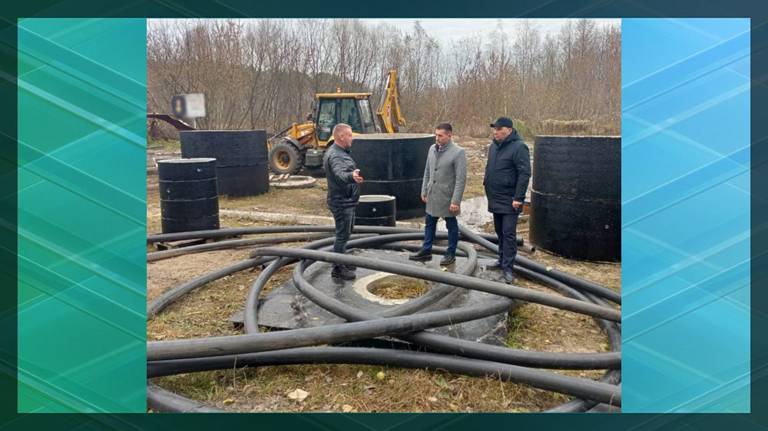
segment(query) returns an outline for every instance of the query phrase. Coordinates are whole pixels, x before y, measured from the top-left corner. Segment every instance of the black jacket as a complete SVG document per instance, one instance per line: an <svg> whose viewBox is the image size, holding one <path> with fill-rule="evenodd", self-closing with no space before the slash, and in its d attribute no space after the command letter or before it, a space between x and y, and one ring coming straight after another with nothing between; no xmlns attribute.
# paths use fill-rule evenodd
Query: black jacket
<svg viewBox="0 0 768 431"><path fill-rule="evenodd" d="M348 149L344 149L333 143L325 152L323 164L328 185L327 198L327 203L330 208L345 208L357 206L360 194L360 187L352 177L352 172L357 169Z"/></svg>
<svg viewBox="0 0 768 431"><path fill-rule="evenodd" d="M488 212L503 214L511 214L515 212L512 206L512 200L524 201L531 174L530 156L528 147L519 136L514 128L511 134L502 142L493 141L489 146L485 174L483 183L488 201Z"/></svg>

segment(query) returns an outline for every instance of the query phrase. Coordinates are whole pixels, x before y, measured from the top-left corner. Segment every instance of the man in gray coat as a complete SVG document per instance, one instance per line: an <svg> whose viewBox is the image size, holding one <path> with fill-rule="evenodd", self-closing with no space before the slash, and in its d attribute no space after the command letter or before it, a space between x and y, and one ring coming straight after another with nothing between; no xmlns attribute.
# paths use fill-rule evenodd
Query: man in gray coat
<svg viewBox="0 0 768 431"><path fill-rule="evenodd" d="M456 218L460 211L460 206L466 182L466 169L467 161L464 149L455 144L452 140L452 126L448 123L442 123L436 126L436 143L430 147L422 183L421 198L426 204L425 231L424 240L421 250L408 258L417 261L426 261L431 260L437 222L439 218L444 218L448 231L448 247L446 253L439 263L444 266L454 263L459 234L458 224Z"/></svg>

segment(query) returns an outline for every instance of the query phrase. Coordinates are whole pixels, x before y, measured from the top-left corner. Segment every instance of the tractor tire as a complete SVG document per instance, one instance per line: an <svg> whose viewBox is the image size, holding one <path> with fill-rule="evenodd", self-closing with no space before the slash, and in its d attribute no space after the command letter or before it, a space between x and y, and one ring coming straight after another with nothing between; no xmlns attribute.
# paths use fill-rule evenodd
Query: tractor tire
<svg viewBox="0 0 768 431"><path fill-rule="evenodd" d="M304 153L297 148L293 143L286 141L281 141L273 147L269 154L269 165L272 172L276 174L289 174L294 175L302 170L304 163Z"/></svg>

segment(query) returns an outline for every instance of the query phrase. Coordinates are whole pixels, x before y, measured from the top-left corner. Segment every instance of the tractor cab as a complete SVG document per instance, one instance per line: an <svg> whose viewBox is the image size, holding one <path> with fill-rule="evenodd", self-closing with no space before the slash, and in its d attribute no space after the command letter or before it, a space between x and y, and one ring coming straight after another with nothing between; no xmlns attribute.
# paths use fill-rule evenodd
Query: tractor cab
<svg viewBox="0 0 768 431"><path fill-rule="evenodd" d="M376 127L370 101L371 93L342 93L321 93L317 94L316 106L314 118L316 119L316 139L320 148L326 147L331 138L331 134L334 126L339 123L345 123L350 125L354 133L359 134L376 133Z"/></svg>

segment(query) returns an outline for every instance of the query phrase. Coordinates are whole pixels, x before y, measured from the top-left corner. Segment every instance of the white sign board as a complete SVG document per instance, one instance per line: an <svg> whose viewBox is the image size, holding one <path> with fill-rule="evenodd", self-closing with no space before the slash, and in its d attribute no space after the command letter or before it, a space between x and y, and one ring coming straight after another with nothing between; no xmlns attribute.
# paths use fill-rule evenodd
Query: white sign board
<svg viewBox="0 0 768 431"><path fill-rule="evenodd" d="M204 94L200 93L185 94L184 96L186 104L186 118L196 118L205 117L206 113L205 108L205 101Z"/></svg>

